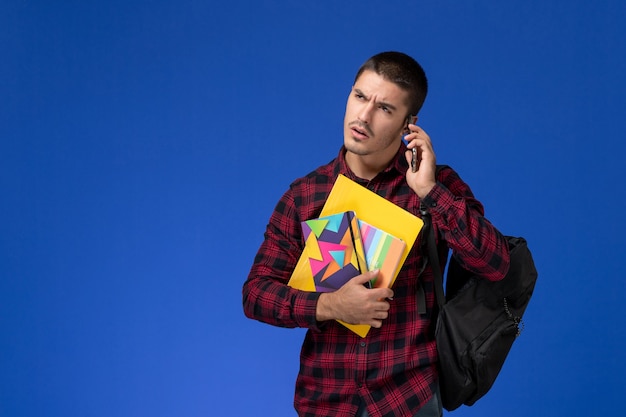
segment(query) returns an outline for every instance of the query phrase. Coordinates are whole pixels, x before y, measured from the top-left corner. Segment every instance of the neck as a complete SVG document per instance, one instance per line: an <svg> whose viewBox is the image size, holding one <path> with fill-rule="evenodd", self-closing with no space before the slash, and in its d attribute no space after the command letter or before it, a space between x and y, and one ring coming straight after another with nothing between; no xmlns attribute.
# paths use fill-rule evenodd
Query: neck
<svg viewBox="0 0 626 417"><path fill-rule="evenodd" d="M347 150L345 156L346 162L351 171L358 177L365 180L371 180L386 168L387 168L397 153L397 148L391 156L383 156L380 154L376 154L360 155Z"/></svg>

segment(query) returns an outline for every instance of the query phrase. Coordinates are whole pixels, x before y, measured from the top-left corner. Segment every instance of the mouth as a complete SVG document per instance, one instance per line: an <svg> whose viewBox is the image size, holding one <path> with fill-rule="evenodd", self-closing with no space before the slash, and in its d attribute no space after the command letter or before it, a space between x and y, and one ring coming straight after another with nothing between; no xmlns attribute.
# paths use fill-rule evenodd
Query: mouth
<svg viewBox="0 0 626 417"><path fill-rule="evenodd" d="M369 138L370 134L369 129L365 126L358 122L354 122L350 125L350 129L355 139L364 140Z"/></svg>

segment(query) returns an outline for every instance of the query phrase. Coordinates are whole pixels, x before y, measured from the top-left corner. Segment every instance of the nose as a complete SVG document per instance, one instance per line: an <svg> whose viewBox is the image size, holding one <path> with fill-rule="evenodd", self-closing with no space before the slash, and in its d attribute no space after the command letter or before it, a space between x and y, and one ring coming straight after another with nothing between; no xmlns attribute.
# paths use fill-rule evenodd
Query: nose
<svg viewBox="0 0 626 417"><path fill-rule="evenodd" d="M362 122L367 124L370 121L373 108L373 102L369 100L361 109L361 110L358 115L358 119Z"/></svg>

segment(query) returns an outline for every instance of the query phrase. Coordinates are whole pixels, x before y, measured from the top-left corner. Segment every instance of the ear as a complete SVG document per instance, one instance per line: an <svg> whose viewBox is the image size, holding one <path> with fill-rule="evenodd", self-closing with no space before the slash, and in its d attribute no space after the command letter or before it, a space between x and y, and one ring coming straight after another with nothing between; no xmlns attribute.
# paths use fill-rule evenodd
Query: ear
<svg viewBox="0 0 626 417"><path fill-rule="evenodd" d="M409 115L408 117L407 115L406 123L403 131L405 135L410 133L409 127L408 129L408 124L415 124L417 121L418 117L416 116Z"/></svg>

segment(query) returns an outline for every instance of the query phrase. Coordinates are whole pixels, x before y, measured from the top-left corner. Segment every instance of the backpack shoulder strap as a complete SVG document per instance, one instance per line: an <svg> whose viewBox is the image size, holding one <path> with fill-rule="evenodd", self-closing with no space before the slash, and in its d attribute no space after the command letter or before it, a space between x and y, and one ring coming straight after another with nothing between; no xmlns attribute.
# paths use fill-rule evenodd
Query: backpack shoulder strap
<svg viewBox="0 0 626 417"><path fill-rule="evenodd" d="M440 265L439 257L430 213L422 206L420 209L424 223L423 229L424 227L427 251L427 258L432 270L434 279L434 289L437 303L440 309L444 305L445 301L443 282L443 277Z"/></svg>
<svg viewBox="0 0 626 417"><path fill-rule="evenodd" d="M440 309L445 302L445 297L443 283L443 278L434 231L430 214L424 205L420 202L420 213L424 222L422 233L423 239L422 250L426 249L423 257L425 258L420 275L426 267L429 262L433 271L434 281L434 289L437 303ZM418 281L417 296L418 311L420 315L426 313L426 299L424 289L422 283ZM440 172L448 165L436 165L435 179L439 181Z"/></svg>

